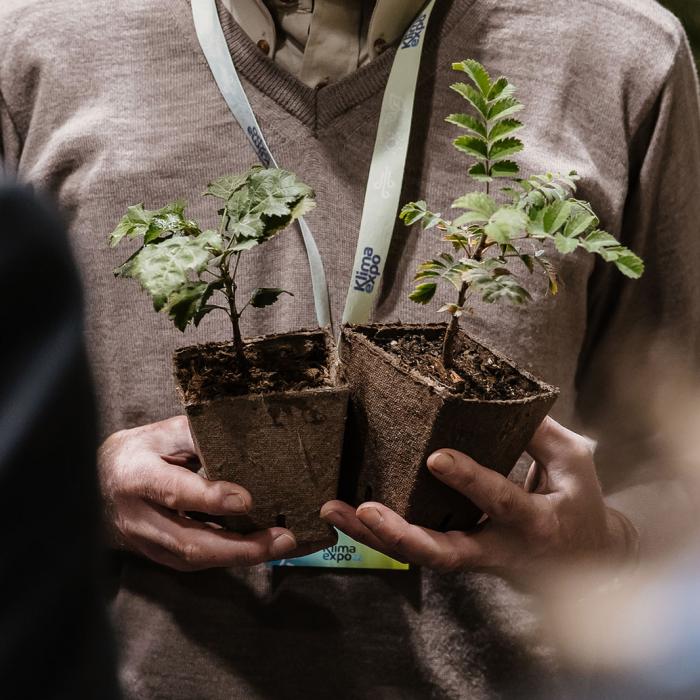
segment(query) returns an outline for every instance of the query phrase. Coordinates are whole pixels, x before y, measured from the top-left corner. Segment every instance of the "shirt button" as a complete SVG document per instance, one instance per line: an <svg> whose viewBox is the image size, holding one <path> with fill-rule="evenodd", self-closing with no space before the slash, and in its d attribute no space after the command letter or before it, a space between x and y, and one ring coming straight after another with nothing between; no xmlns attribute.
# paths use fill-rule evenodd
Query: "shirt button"
<svg viewBox="0 0 700 700"><path fill-rule="evenodd" d="M268 55L270 51L270 46L267 40L263 39L260 39L257 43L258 48L265 54Z"/></svg>
<svg viewBox="0 0 700 700"><path fill-rule="evenodd" d="M376 54L380 54L384 52L387 48L387 44L385 40L381 38L376 39L373 46Z"/></svg>

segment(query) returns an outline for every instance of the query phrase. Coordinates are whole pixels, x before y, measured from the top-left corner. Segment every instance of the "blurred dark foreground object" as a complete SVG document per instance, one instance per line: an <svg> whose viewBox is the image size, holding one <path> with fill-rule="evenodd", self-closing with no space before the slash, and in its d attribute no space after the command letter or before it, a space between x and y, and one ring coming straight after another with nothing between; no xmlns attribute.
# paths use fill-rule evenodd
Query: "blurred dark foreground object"
<svg viewBox="0 0 700 700"><path fill-rule="evenodd" d="M111 639L101 590L102 558L100 543L100 514L95 460L96 448L95 409L82 338L81 291L64 232L54 212L27 189L0 181L0 484L0 695L8 700L69 698L110 700L118 697Z"/></svg>

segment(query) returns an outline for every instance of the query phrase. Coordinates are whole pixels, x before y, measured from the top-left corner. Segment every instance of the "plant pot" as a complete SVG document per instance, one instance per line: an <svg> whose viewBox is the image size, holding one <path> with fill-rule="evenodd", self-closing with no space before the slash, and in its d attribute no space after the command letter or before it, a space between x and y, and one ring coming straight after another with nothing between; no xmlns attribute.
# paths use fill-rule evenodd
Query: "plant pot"
<svg viewBox="0 0 700 700"><path fill-rule="evenodd" d="M412 523L437 530L466 530L475 526L482 514L476 506L433 476L426 466L427 457L440 448L451 448L465 453L481 464L506 475L512 470L538 426L550 410L558 395L558 390L516 367L510 360L476 342L461 331L457 339L455 357L466 358L465 368L475 363L486 371L484 388L470 387L469 372L457 367L459 373L468 380L463 392L447 381L417 365L415 357L401 357L392 348L403 348L414 341L439 350L446 326L442 324L422 325L398 325L348 326L343 329L340 353L350 385L351 403L345 462L355 472L344 485L345 495L357 502L372 500L382 502ZM496 380L500 374L508 384L499 388ZM508 398L488 398L492 396L513 394Z"/></svg>
<svg viewBox="0 0 700 700"><path fill-rule="evenodd" d="M342 377L332 336L323 330L254 338L246 343L246 352L254 379L242 384L230 343L212 343L178 349L174 356L175 375L197 450L207 478L238 483L251 491L254 503L249 515L222 518L224 526L236 532L246 533L275 526L289 527L294 533L299 544L324 546L335 541L334 531L318 517L321 505L337 496L338 483L349 391Z"/></svg>

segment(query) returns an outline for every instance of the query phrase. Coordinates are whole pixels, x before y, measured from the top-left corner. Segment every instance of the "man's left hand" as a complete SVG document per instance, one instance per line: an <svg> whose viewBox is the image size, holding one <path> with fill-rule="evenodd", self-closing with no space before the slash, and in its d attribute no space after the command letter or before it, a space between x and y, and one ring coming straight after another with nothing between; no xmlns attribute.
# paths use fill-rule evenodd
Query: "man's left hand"
<svg viewBox="0 0 700 700"><path fill-rule="evenodd" d="M374 502L363 503L356 509L338 500L326 503L321 510L321 517L356 540L401 561L442 571L468 570L495 573L509 579L523 582L541 574L550 566L594 558L623 558L631 554L630 542L637 536L633 526L623 515L606 507L596 473L591 442L548 418L540 426L526 451L534 460L524 489L496 472L480 465L464 454L447 448L430 455L428 466L434 476L472 501L488 516L473 532L454 531L442 533L413 525L382 504Z"/></svg>

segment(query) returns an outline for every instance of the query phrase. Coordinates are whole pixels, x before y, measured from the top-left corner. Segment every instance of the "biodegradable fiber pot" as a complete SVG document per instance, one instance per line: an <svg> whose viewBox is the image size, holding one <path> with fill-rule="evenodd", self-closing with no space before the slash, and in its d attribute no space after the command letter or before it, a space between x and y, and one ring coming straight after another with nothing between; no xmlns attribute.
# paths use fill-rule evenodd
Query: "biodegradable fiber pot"
<svg viewBox="0 0 700 700"><path fill-rule="evenodd" d="M351 388L351 406L345 457L349 471L356 469L354 477L343 487L359 501L375 500L385 504L413 523L437 530L469 529L478 522L481 513L471 502L435 478L426 467L427 457L438 448L451 448L464 452L481 464L506 475L511 471L540 423L550 410L558 395L557 389L516 368L514 364L501 355L489 350L460 331L455 352L457 373L466 379L463 386L439 379L439 372L430 372L424 358L438 358L445 324L421 325L350 326L345 328L339 350ZM470 371L480 375L480 387L470 380ZM412 348L421 350L413 356L405 351ZM488 398L502 395L510 398Z"/></svg>
<svg viewBox="0 0 700 700"><path fill-rule="evenodd" d="M333 532L318 516L323 503L336 497L348 401L348 388L342 379L332 336L323 330L254 338L246 343L246 353L251 365L251 380L242 385L230 343L212 343L178 349L174 356L175 375L194 439L206 476L211 479L235 482L247 488L253 496L254 506L248 515L223 518L223 524L233 531L244 533L275 526L289 527L295 534L298 543L324 545L333 542Z"/></svg>

